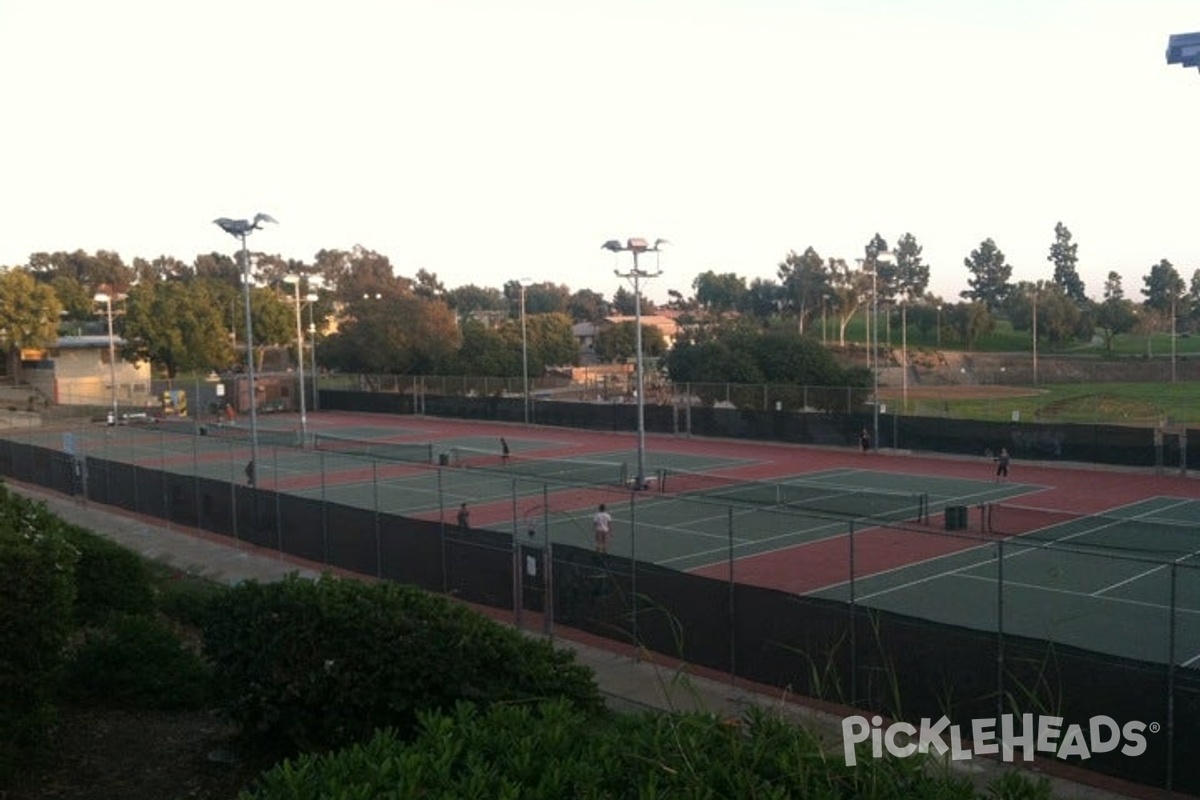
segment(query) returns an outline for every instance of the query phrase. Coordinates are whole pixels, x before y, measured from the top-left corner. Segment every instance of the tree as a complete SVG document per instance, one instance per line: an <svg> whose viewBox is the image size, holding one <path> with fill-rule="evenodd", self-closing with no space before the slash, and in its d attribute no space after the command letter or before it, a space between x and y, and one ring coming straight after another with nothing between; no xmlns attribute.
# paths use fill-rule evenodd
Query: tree
<svg viewBox="0 0 1200 800"><path fill-rule="evenodd" d="M526 314L567 313L571 293L567 286L554 284L550 282L532 283L524 288ZM510 300L511 315L515 317L519 316L522 287L518 280L510 280L504 284L503 295Z"/></svg>
<svg viewBox="0 0 1200 800"><path fill-rule="evenodd" d="M419 296L429 299L434 299L444 297L446 293L445 287L435 273L430 272L422 268L418 270L416 277L414 288L414 292Z"/></svg>
<svg viewBox="0 0 1200 800"><path fill-rule="evenodd" d="M1053 281L1055 285L1061 288L1066 296L1078 305L1083 306L1087 301L1085 287L1077 272L1077 245L1073 242L1071 233L1061 221L1055 225L1055 241L1051 246L1047 259L1055 265Z"/></svg>
<svg viewBox="0 0 1200 800"><path fill-rule="evenodd" d="M12 267L0 273L0 331L10 359L19 354L23 348L46 348L57 340L57 329L62 306L53 289L48 285L36 282L31 270Z"/></svg>
<svg viewBox="0 0 1200 800"><path fill-rule="evenodd" d="M930 277L929 267L922 260L922 248L911 233L906 233L898 240L895 253L896 259L896 279L895 294L909 300L920 297L926 290Z"/></svg>
<svg viewBox="0 0 1200 800"><path fill-rule="evenodd" d="M852 270L846 262L840 260L830 263L830 276L832 288L831 306L837 316L839 345L845 347L845 330L856 313L870 300L873 276L868 270L865 261L862 269Z"/></svg>
<svg viewBox="0 0 1200 800"><path fill-rule="evenodd" d="M94 294L72 277L65 275L57 275L51 280L50 284L63 307L65 320L92 320L95 316L95 307Z"/></svg>
<svg viewBox="0 0 1200 800"><path fill-rule="evenodd" d="M1143 304L1146 308L1160 315L1167 315L1178 308L1186 290L1184 281L1171 263L1166 258L1155 264L1144 278L1143 296L1146 298Z"/></svg>
<svg viewBox="0 0 1200 800"><path fill-rule="evenodd" d="M744 302L744 309L755 318L764 323L771 319L778 317L786 302L786 288L772 279L755 278L747 289Z"/></svg>
<svg viewBox="0 0 1200 800"><path fill-rule="evenodd" d="M345 310L347 318L339 332L329 337L323 348L325 361L346 371L399 374L432 374L450 363L461 345L461 333L454 313L444 301L421 298L406 286L393 284L388 292L347 301Z"/></svg>
<svg viewBox="0 0 1200 800"><path fill-rule="evenodd" d="M696 276L692 285L697 303L718 317L742 306L747 290L745 279L733 273L717 274L710 270Z"/></svg>
<svg viewBox="0 0 1200 800"><path fill-rule="evenodd" d="M673 381L692 384L769 383L782 385L837 386L867 386L870 374L860 369L843 369L817 339L800 334L789 327L763 330L747 320L739 320L692 332L685 338L677 340L667 357L667 369ZM717 394L710 394L710 399L716 399Z"/></svg>
<svg viewBox="0 0 1200 800"><path fill-rule="evenodd" d="M562 313L528 315L526 323L526 331L529 344L531 374L542 374L547 366L560 366L576 364L579 359L579 345L574 336L570 317Z"/></svg>
<svg viewBox="0 0 1200 800"><path fill-rule="evenodd" d="M446 292L445 299L449 306L455 310L460 319L469 319L477 312L490 312L501 313L507 310L508 304L500 290L493 288L482 288L471 283Z"/></svg>
<svg viewBox="0 0 1200 800"><path fill-rule="evenodd" d="M454 371L461 375L506 377L522 374L521 351L512 347L510 339L499 329L490 327L478 320L467 318L461 325L461 345L452 362Z"/></svg>
<svg viewBox="0 0 1200 800"><path fill-rule="evenodd" d="M597 354L603 361L614 362L627 361L636 358L636 335L637 329L635 321L625 321L606 327L597 333L595 345ZM655 326L642 324L642 351L645 356L660 357L666 352L666 341L660 329Z"/></svg>
<svg viewBox="0 0 1200 800"><path fill-rule="evenodd" d="M576 322L599 322L607 315L608 304L603 295L597 292L587 289L582 289L570 295L567 304L567 312L572 320Z"/></svg>
<svg viewBox="0 0 1200 800"><path fill-rule="evenodd" d="M777 272L783 291L785 301L797 319L797 332L804 333L808 317L820 309L821 299L826 293L830 282L825 261L811 245L799 256L792 250L777 267Z"/></svg>
<svg viewBox="0 0 1200 800"><path fill-rule="evenodd" d="M1105 352L1112 352L1113 341L1116 335L1132 331L1137 323L1137 316L1132 302L1126 299L1122 288L1120 275L1114 271L1109 271L1104 290L1104 300L1096 308L1096 323L1103 333Z"/></svg>
<svg viewBox="0 0 1200 800"><path fill-rule="evenodd" d="M633 316L635 312L635 295L622 286L615 292L611 306L614 313L621 316ZM641 299L641 312L644 316L655 312L654 304L643 295Z"/></svg>
<svg viewBox="0 0 1200 800"><path fill-rule="evenodd" d="M139 284L131 289L126 300L123 318L123 357L133 362L148 361L156 368L166 372L168 379L173 380L180 372L201 371L224 368L231 364L235 357L223 325L222 310L205 282L158 281Z"/></svg>
<svg viewBox="0 0 1200 800"><path fill-rule="evenodd" d="M960 292L960 297L983 304L989 314L1001 305L1011 290L1009 282L1013 268L1005 262L1005 257L992 239L988 238L982 242L978 250L972 251L964 263L973 276L967 281L970 289Z"/></svg>
<svg viewBox="0 0 1200 800"><path fill-rule="evenodd" d="M957 340L965 343L968 350L972 349L974 342L994 330L995 321L990 311L984 303L976 301L969 303L961 303L944 307L943 312L943 328L951 333Z"/></svg>

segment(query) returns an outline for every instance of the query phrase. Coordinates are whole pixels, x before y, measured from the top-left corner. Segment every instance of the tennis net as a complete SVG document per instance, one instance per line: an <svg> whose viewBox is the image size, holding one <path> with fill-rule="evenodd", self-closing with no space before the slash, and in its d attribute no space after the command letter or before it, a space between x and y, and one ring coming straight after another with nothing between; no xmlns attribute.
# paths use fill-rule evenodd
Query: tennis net
<svg viewBox="0 0 1200 800"><path fill-rule="evenodd" d="M433 462L433 445L429 443L398 443L374 442L319 433L314 435L314 448L320 451L362 456L386 460L428 464Z"/></svg>
<svg viewBox="0 0 1200 800"><path fill-rule="evenodd" d="M506 456L494 451L454 446L449 452L449 465L454 467L502 470L526 476L589 485L625 485L628 480L628 468L626 463L562 458L539 458L514 454Z"/></svg>
<svg viewBox="0 0 1200 800"><path fill-rule="evenodd" d="M660 491L683 495L692 495L752 505L783 507L835 516L892 521L928 521L928 493L896 492L812 482L789 481L783 482L746 480L732 477L674 469L664 469L659 472Z"/></svg>

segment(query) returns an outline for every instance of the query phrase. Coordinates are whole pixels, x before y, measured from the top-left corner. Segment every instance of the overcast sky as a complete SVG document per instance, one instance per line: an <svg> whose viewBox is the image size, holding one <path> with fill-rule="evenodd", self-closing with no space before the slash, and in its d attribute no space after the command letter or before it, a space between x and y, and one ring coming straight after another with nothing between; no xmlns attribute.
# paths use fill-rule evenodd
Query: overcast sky
<svg viewBox="0 0 1200 800"><path fill-rule="evenodd" d="M362 246L386 254L402 276L427 268L451 288L469 283L495 287L522 276L612 294L621 283L612 270L631 265L599 249L604 240L637 236L671 240L647 295L665 301L667 288L690 294L693 277L707 270L769 279L790 249L853 260L876 231L892 242L909 231L923 244L933 292L954 300L968 281L963 258L992 237L1014 267L1014 281L1047 278L1055 222L1065 222L1079 246L1080 275L1095 298L1109 270L1117 270L1134 300L1151 265L1167 257L1186 279L1199 267L1200 73L1164 62L1168 35L1200 29L1200 5L1194 0L721 0L393 0L332 2L227 0L0 0L0 265L23 265L33 251L115 250L126 260L233 250L238 245L211 220L268 212L282 223L253 235L252 248L310 262L318 249Z"/></svg>

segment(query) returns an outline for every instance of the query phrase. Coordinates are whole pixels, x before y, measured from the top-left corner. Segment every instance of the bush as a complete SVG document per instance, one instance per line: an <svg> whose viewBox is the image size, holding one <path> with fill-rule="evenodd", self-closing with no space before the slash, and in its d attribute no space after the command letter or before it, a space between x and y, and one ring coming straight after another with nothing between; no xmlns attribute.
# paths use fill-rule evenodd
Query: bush
<svg viewBox="0 0 1200 800"><path fill-rule="evenodd" d="M463 704L447 714L422 714L418 734L408 743L391 731L380 731L370 741L327 755L310 754L271 768L241 800L350 800L363 797L546 798L702 797L707 798L797 798L901 800L971 800L980 796L967 778L957 776L929 757L868 759L854 767L846 767L839 750L831 755L812 734L764 713L753 713L744 720L730 721L703 714L646 714L595 718L559 700L534 707L494 706L485 712ZM1003 778L1003 795L989 790L987 797L1041 797L1024 776L1014 773Z"/></svg>
<svg viewBox="0 0 1200 800"><path fill-rule="evenodd" d="M66 668L61 697L76 704L133 709L197 709L206 707L212 699L211 671L198 655L184 646L179 637L154 616L112 615L103 628L89 630Z"/></svg>
<svg viewBox="0 0 1200 800"><path fill-rule="evenodd" d="M371 585L328 577L312 582L293 577L276 584L245 583L218 597L205 632L205 647L215 666L218 686L227 691L225 707L251 741L281 752L323 749L366 740L376 728L393 727L406 736L413 728L420 709L449 709L463 699L485 704L563 697L583 711L599 711L604 704L589 670L574 663L574 655L524 636L444 598L394 584Z"/></svg>
<svg viewBox="0 0 1200 800"><path fill-rule="evenodd" d="M145 563L140 556L82 528L64 524L63 529L66 538L79 552L79 560L75 570L76 591L75 612L77 621L84 624L100 622L110 613L147 614L154 610L154 595Z"/></svg>
<svg viewBox="0 0 1200 800"><path fill-rule="evenodd" d="M159 611L176 622L199 629L205 628L217 598L229 589L225 586L202 578L179 573L171 573L157 583L158 594L157 605Z"/></svg>
<svg viewBox="0 0 1200 800"><path fill-rule="evenodd" d="M28 766L46 737L54 717L53 697L64 655L65 646L72 629L73 574L77 553L62 536L62 523L43 506L11 493L0 483L0 787L9 783L18 765Z"/></svg>

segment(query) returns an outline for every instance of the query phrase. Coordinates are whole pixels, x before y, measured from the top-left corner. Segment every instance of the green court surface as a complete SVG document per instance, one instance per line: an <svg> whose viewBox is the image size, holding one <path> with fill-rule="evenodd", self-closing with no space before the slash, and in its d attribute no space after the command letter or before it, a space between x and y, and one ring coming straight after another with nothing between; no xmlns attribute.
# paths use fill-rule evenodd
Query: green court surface
<svg viewBox="0 0 1200 800"><path fill-rule="evenodd" d="M995 537L974 547L829 587L816 596L855 601L860 605L984 631L1003 631L1130 658L1193 667L1200 659L1200 500L1156 498L1127 506L1103 517L1083 517L1055 524L1018 537Z"/></svg>

